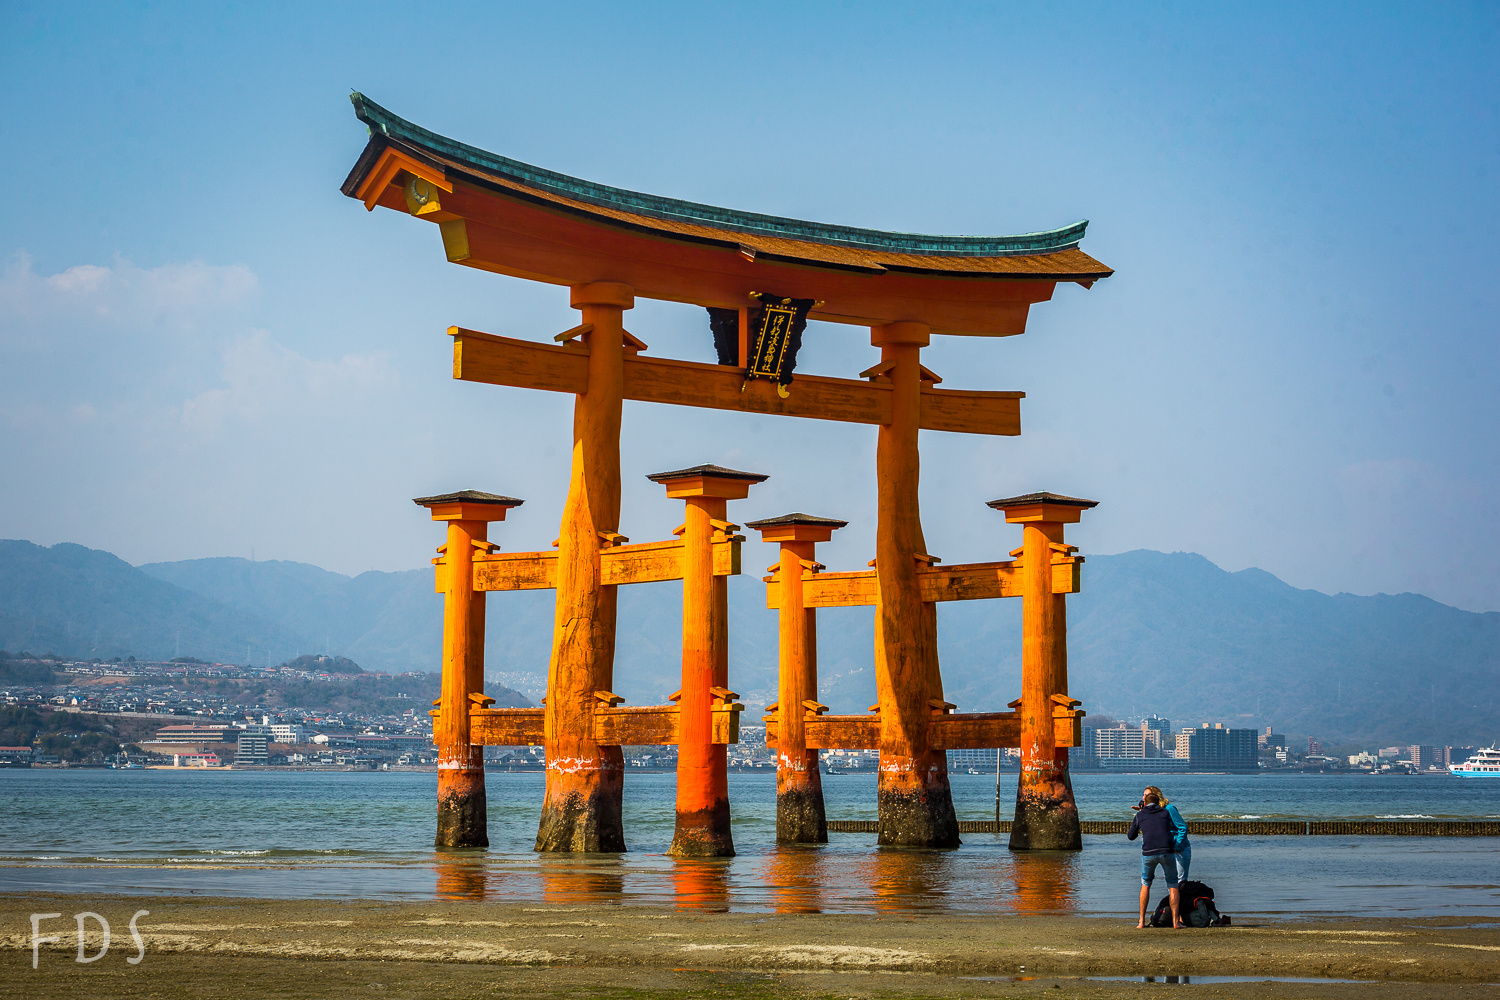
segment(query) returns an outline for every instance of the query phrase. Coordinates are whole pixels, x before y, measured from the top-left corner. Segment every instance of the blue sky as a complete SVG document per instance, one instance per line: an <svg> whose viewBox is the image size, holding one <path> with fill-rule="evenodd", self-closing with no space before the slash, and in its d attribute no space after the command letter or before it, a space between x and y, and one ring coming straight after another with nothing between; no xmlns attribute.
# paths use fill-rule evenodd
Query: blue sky
<svg viewBox="0 0 1500 1000"><path fill-rule="evenodd" d="M1500 610L1500 348L1497 344L1497 6L1491 5L468 5L49 5L11 2L0 47L0 156L10 183L0 221L0 536L104 547L135 563L225 554L301 560L344 572L422 566L440 537L409 497L472 486L529 500L496 534L507 548L545 547L554 536L566 485L570 400L451 381L447 325L543 340L577 322L563 291L447 265L434 226L345 200L336 190L364 143L346 96L353 88L428 128L519 159L616 186L794 217L924 233L1012 233L1092 220L1084 248L1119 272L1090 291L1064 284L1018 339L942 339L923 358L953 386L1026 390L1020 439L923 434L923 510L929 548L949 562L994 558L1019 542L984 500L1044 488L1102 501L1073 535L1086 552L1193 550L1232 570L1257 565L1301 587L1358 593L1417 591L1471 610ZM644 474L709 460L773 476L730 512L739 521L801 509L851 520L824 562L861 567L873 548L873 430L627 403L623 532L638 540L665 537L681 516ZM643 300L627 323L658 354L709 361L712 345L700 310ZM813 325L801 370L853 376L875 357L860 328Z"/></svg>

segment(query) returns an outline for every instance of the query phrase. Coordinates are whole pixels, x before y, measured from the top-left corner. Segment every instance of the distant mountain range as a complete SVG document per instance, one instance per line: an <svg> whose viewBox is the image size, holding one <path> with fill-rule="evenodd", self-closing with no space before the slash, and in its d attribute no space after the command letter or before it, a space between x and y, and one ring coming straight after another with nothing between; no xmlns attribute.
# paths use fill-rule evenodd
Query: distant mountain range
<svg viewBox="0 0 1500 1000"><path fill-rule="evenodd" d="M1083 593L1069 598L1071 692L1093 713L1122 717L1160 714L1179 726L1209 720L1244 726L1275 725L1277 731L1330 743L1489 743L1500 736L1500 613L1468 613L1414 594L1362 597L1299 590L1258 569L1229 574L1198 555L1143 551L1087 558ZM132 566L107 553L65 543L47 549L22 541L0 541L0 648L83 657L166 658L179 653L224 662L281 662L301 653L334 652L375 671L438 670L442 606L430 569L345 576L304 564L223 558ZM945 697L965 711L997 710L1019 695L1020 601L946 603L938 609ZM680 586L668 583L623 588L614 687L631 704L658 703L679 686ZM489 596L487 670L492 678L537 700L545 683L553 612L551 592L519 592ZM820 699L838 711L861 712L874 700L872 608L820 611ZM763 584L748 576L731 580L731 681L754 714L776 697L776 614L766 609Z"/></svg>

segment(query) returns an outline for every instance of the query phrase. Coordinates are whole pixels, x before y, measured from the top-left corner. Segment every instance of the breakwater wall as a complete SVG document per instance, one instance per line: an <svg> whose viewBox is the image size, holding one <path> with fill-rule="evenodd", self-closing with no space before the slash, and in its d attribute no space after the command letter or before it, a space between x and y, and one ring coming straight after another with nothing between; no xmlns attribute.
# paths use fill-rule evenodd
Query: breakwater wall
<svg viewBox="0 0 1500 1000"><path fill-rule="evenodd" d="M1500 821L1444 821L1330 820L1314 821L1292 820L1221 820L1199 821L1188 820L1192 836L1240 835L1245 836L1337 836L1366 835L1411 837L1456 836L1500 837ZM878 822L874 820L831 820L826 824L829 833L878 833ZM960 833L1009 833L1012 825L1010 821L959 821ZM1126 834L1130 822L1121 821L1083 821L1081 825L1083 834Z"/></svg>

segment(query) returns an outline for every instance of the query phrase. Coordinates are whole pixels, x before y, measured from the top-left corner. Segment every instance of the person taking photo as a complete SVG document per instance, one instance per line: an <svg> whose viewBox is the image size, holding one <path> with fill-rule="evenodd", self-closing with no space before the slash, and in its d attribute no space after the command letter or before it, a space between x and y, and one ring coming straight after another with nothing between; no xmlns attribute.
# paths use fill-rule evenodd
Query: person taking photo
<svg viewBox="0 0 1500 1000"><path fill-rule="evenodd" d="M1135 841L1139 836L1142 841L1141 880L1138 929L1146 928L1146 910L1148 905L1151 885L1158 867L1162 869L1169 891L1170 906L1174 930L1184 927L1179 914L1178 874L1174 838L1176 827L1167 811L1161 806L1159 795L1147 789L1127 833L1128 840Z"/></svg>

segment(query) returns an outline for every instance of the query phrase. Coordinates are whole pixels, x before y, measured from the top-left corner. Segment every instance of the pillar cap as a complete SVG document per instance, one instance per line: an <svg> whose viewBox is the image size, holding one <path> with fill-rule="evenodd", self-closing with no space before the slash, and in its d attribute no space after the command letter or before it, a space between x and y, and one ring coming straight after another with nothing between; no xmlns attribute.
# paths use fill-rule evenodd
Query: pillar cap
<svg viewBox="0 0 1500 1000"><path fill-rule="evenodd" d="M747 497L750 486L765 481L770 476L734 470L711 464L706 464L685 469L647 475L648 480L664 485L667 489L669 498L701 496L735 499Z"/></svg>
<svg viewBox="0 0 1500 1000"><path fill-rule="evenodd" d="M927 324L913 321L899 321L871 327L871 344L878 347L890 344L913 344L920 347L930 345L931 329Z"/></svg>
<svg viewBox="0 0 1500 1000"><path fill-rule="evenodd" d="M472 490L463 491L428 497L414 498L413 503L430 509L433 520L452 520L503 521L509 509L522 505L524 500Z"/></svg>
<svg viewBox="0 0 1500 1000"><path fill-rule="evenodd" d="M988 501L987 506L1005 513L1007 522L1014 523L1044 521L1075 523L1080 520L1082 511L1099 505L1095 501L1044 492L1039 492Z"/></svg>
<svg viewBox="0 0 1500 1000"><path fill-rule="evenodd" d="M764 542L797 541L808 541L817 542L830 540L832 532L847 525L847 521L810 515L798 512L771 518L747 522L745 526L761 531Z"/></svg>
<svg viewBox="0 0 1500 1000"><path fill-rule="evenodd" d="M835 529L847 526L848 522L843 520L828 518L797 512L770 518L746 522L747 527L759 529L773 526L790 525L825 526Z"/></svg>
<svg viewBox="0 0 1500 1000"><path fill-rule="evenodd" d="M631 309L634 305L634 290L632 286L620 282L599 281L570 287L570 303L573 308L581 308L587 305L615 306L624 309Z"/></svg>

